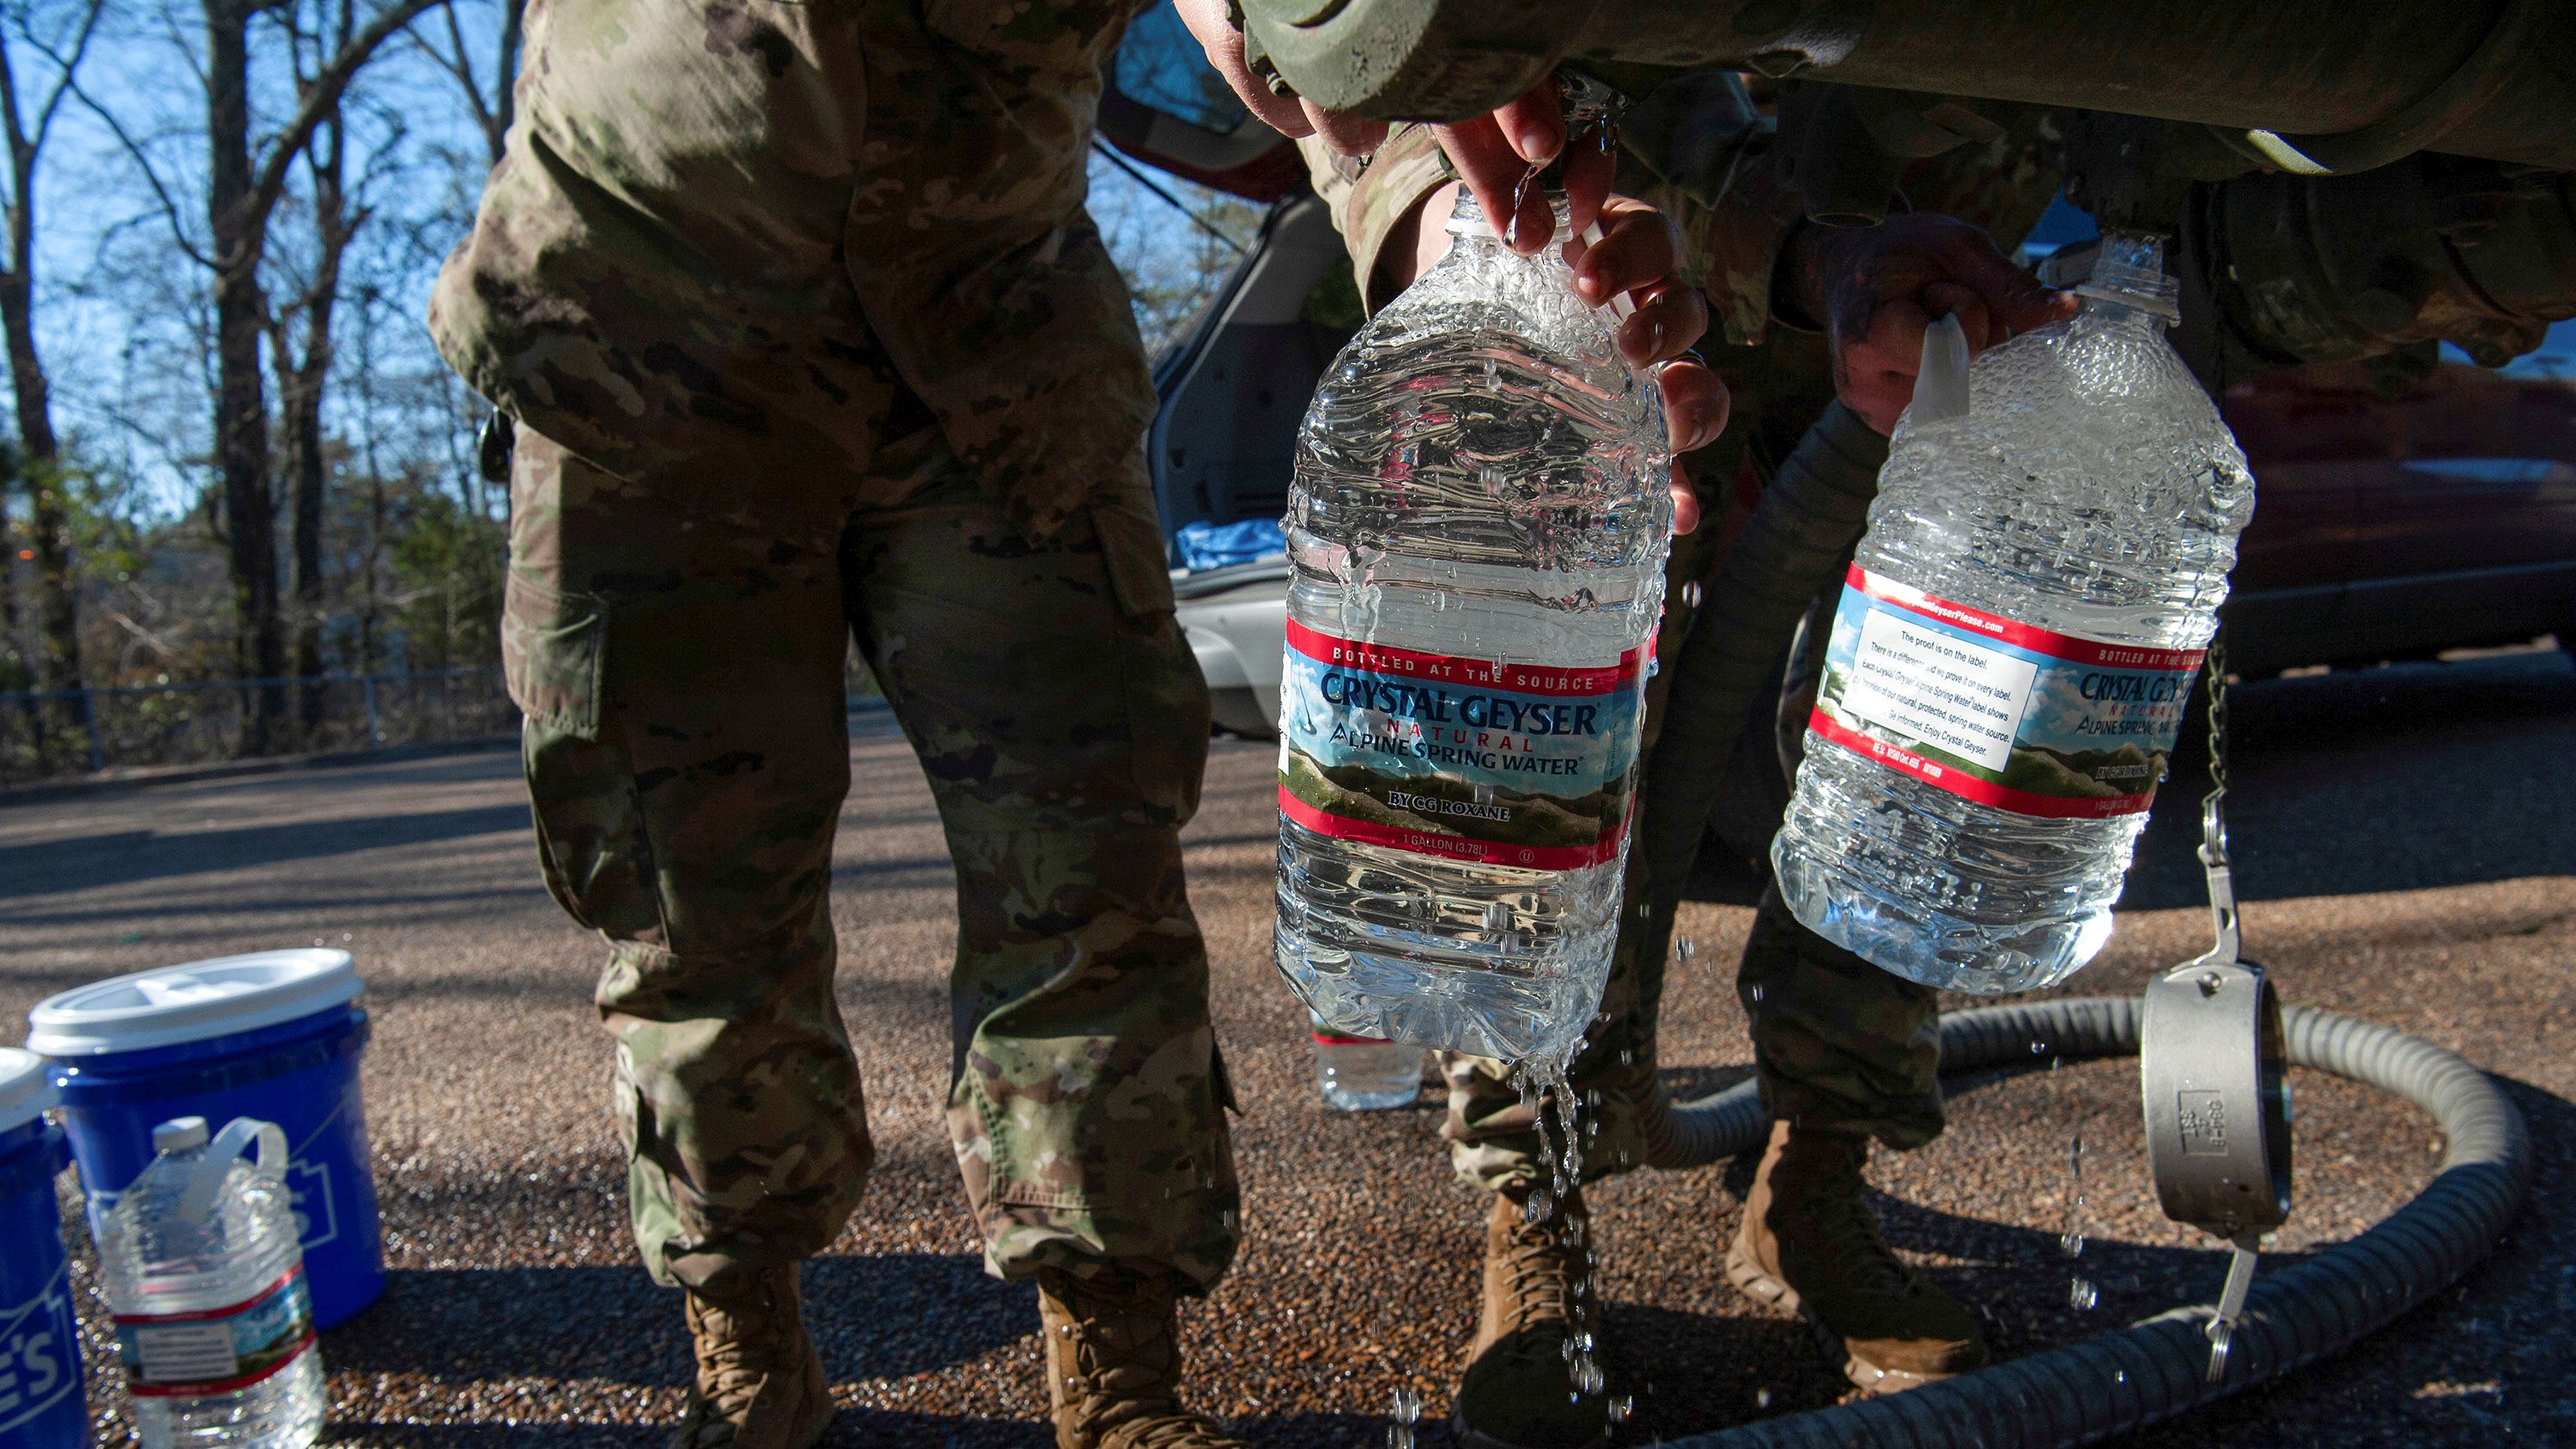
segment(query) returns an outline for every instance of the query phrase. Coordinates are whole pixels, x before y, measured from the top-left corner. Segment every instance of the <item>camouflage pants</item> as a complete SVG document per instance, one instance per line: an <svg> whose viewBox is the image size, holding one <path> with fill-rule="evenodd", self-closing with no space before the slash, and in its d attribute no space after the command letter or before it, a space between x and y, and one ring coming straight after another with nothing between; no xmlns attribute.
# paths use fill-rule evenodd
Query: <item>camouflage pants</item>
<svg viewBox="0 0 2576 1449"><path fill-rule="evenodd" d="M1937 993L1872 965L1801 926L1772 891L1766 891L1737 970L1737 991L1749 1021L1762 1100L1768 1116L1830 1131L1868 1134L1897 1149L1921 1146L1944 1126L1938 1074ZM1668 928L1645 918L1642 871L1632 855L1611 970L1597 1019L1568 1074L1598 1132L1585 1148L1583 1176L1592 1181L1644 1165L1668 1107L1657 1078L1657 1029L1668 954ZM1491 1191L1547 1181L1539 1135L1505 1063L1453 1053L1444 1063L1449 1103L1443 1132L1460 1178ZM1667 659L1677 656L1680 632L1691 623L1683 582L1704 576L1724 548L1723 531L1714 527L1676 542L1658 651ZM1668 677L1659 677L1648 685L1644 738L1649 753L1659 733ZM1714 449L1713 467L1731 470L1734 457ZM1640 796L1654 787L1653 773L1640 774ZM1702 496L1715 501L1706 475L1700 477Z"/></svg>
<svg viewBox="0 0 2576 1449"><path fill-rule="evenodd" d="M631 1151L630 1199L637 1242L657 1279L721 1291L730 1277L828 1246L857 1204L872 1153L856 1064L833 993L835 938L826 904L834 829L849 777L843 660L854 636L926 770L957 869L959 912L948 1123L991 1270L1005 1276L1118 1261L1173 1269L1186 1287L1212 1285L1232 1256L1237 1192L1207 1007L1207 964L1182 883L1177 831L1195 807L1207 736L1205 689L1179 633L1140 464L1044 539L1031 539L925 418L879 445L837 550L807 550L672 504L669 480L624 481L523 430L515 459L505 650L513 693L526 711L525 756L546 882L569 913L611 943L596 1000L616 1041L615 1098Z"/></svg>

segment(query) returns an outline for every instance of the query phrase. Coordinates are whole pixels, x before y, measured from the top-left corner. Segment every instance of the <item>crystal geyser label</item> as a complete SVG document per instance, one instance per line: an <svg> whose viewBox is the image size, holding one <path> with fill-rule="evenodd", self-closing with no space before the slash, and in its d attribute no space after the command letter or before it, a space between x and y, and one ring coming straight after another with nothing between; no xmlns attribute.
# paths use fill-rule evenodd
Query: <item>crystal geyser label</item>
<svg viewBox="0 0 2576 1449"><path fill-rule="evenodd" d="M2020 814L2053 818L2097 818L2146 810L2164 774L2204 652L2106 643L2034 628L1948 601L1853 565L1833 624L1819 697L1810 722L1815 735L1965 798Z"/></svg>
<svg viewBox="0 0 2576 1449"><path fill-rule="evenodd" d="M1583 868L1616 859L1627 826L1637 748L1646 647L1630 650L1610 666L1573 668L1505 664L1362 643L1312 630L1291 619L1282 681L1280 803L1286 816L1317 834L1450 858L1544 869Z"/></svg>

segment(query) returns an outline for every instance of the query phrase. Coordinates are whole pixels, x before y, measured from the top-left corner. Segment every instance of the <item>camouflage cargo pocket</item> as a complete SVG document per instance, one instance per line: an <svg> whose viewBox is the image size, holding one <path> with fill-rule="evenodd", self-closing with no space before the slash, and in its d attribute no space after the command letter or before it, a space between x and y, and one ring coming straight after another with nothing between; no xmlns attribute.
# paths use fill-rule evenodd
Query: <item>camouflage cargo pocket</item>
<svg viewBox="0 0 2576 1449"><path fill-rule="evenodd" d="M590 740L598 737L600 684L606 620L606 602L593 595L560 592L513 568L508 577L502 626L502 650L508 693L530 722L558 736Z"/></svg>
<svg viewBox="0 0 2576 1449"><path fill-rule="evenodd" d="M1088 508L1119 612L1134 773L1146 805L1175 824L1195 813L1208 746L1211 710L1205 680L1174 616L1174 601L1161 528L1150 512L1120 501L1094 501Z"/></svg>

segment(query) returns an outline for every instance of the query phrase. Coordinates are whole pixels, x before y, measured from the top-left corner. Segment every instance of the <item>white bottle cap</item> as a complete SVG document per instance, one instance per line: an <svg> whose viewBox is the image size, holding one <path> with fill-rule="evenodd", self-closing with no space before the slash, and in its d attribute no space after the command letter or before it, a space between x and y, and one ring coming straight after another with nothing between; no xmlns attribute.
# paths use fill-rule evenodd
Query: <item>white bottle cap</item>
<svg viewBox="0 0 2576 1449"><path fill-rule="evenodd" d="M208 1122L201 1116L187 1116L166 1121L153 1128L152 1142L157 1153L205 1147L210 1137Z"/></svg>

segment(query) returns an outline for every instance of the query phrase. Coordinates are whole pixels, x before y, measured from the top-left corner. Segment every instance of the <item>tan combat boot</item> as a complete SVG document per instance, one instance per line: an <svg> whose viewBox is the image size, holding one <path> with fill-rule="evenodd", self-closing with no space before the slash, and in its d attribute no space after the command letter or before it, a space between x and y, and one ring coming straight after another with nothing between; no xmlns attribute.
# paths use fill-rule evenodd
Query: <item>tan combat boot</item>
<svg viewBox="0 0 2576 1449"><path fill-rule="evenodd" d="M1106 1267L1088 1279L1052 1269L1038 1275L1049 1388L1059 1449L1247 1449L1247 1445L1179 1406L1176 1395L1181 1372L1174 1293L1168 1279Z"/></svg>
<svg viewBox="0 0 2576 1449"><path fill-rule="evenodd" d="M1988 1348L1971 1310L1897 1258L1881 1239L1861 1174L1870 1150L1867 1136L1796 1130L1776 1121L1727 1263L1729 1278L1749 1296L1796 1311L1809 1321L1850 1380L1868 1393L1886 1393L1919 1386L1982 1367Z"/></svg>
<svg viewBox="0 0 2576 1449"><path fill-rule="evenodd" d="M1497 1194L1487 1225L1480 1322L1469 1365L1453 1402L1452 1427L1467 1449L1584 1449L1608 1443L1607 1401L1600 1393L1573 1395L1566 1341L1580 1329L1575 1289L1584 1272L1584 1256L1571 1227L1587 1220L1578 1195L1542 1222L1528 1222L1519 1196Z"/></svg>
<svg viewBox="0 0 2576 1449"><path fill-rule="evenodd" d="M689 1292L686 1311L696 1358L696 1377L687 1413L670 1449L809 1449L822 1441L835 1411L817 1352L802 1323L797 1268L792 1265L758 1272L748 1290L717 1300Z"/></svg>

